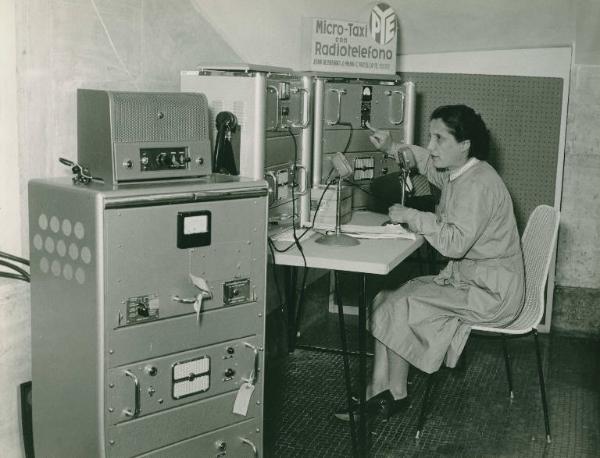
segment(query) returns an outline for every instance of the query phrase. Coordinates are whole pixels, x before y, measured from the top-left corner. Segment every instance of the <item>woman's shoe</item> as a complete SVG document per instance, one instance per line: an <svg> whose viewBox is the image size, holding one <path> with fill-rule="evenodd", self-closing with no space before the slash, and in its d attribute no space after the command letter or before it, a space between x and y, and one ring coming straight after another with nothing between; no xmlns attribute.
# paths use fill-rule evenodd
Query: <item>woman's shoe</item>
<svg viewBox="0 0 600 458"><path fill-rule="evenodd" d="M365 404L365 410L368 415L377 415L381 413L385 414L386 410L389 410L388 405L394 402L393 396L389 390L386 390L368 399ZM350 420L350 413L347 408L334 412L335 417L346 422ZM353 404L351 409L355 418L358 419L360 407L358 399L352 396Z"/></svg>
<svg viewBox="0 0 600 458"><path fill-rule="evenodd" d="M393 416L397 414L406 411L410 404L408 397L403 398L398 400L393 399L392 397L391 401L386 402L382 408L382 412L384 419L383 421L387 421Z"/></svg>

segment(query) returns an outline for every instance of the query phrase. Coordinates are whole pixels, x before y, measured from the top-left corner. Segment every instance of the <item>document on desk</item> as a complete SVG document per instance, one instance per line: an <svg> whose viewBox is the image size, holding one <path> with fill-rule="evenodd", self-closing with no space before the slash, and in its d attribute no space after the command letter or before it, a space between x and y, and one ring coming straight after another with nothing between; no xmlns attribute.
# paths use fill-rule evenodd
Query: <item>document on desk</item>
<svg viewBox="0 0 600 458"><path fill-rule="evenodd" d="M376 213L368 211L354 211L351 220L346 224L342 224L340 228L342 232L354 237L361 238L379 239L400 238L404 238L414 240L416 239L416 234L408 230L399 224L389 224L389 216L385 214ZM315 224L315 229L326 230L332 230L335 228L328 226Z"/></svg>
<svg viewBox="0 0 600 458"><path fill-rule="evenodd" d="M355 225L349 224L347 225L342 225L341 228L342 232L350 236L358 238L379 239L404 238L414 240L416 239L416 234L406 229L399 224L391 224L382 226L362 225Z"/></svg>
<svg viewBox="0 0 600 458"><path fill-rule="evenodd" d="M295 242L294 229L290 228L271 236L271 240L278 242ZM300 228L296 228L295 231L296 237L301 241L309 238L316 232L311 229Z"/></svg>

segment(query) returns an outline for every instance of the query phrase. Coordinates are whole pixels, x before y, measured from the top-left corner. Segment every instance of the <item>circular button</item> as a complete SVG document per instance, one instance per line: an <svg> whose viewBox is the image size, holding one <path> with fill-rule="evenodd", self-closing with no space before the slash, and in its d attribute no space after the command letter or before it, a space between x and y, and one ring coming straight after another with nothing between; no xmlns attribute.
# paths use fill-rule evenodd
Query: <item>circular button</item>
<svg viewBox="0 0 600 458"><path fill-rule="evenodd" d="M233 377L235 374L235 370L231 368L227 368L224 374L226 378L227 377Z"/></svg>
<svg viewBox="0 0 600 458"><path fill-rule="evenodd" d="M151 365L147 365L144 369L145 373L151 376L156 376L158 371L157 367Z"/></svg>

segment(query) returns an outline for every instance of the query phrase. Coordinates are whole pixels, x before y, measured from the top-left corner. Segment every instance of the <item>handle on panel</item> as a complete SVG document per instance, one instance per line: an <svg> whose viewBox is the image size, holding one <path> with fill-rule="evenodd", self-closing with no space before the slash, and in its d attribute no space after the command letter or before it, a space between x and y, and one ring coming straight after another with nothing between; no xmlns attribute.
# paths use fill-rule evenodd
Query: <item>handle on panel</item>
<svg viewBox="0 0 600 458"><path fill-rule="evenodd" d="M404 120L404 113L405 95L403 91L399 90L389 90L384 93L390 97L389 104L389 122L393 125L397 125L401 124ZM399 111L400 115L400 120L394 120L393 113L394 113L393 106L393 99L396 94L400 96L401 101L402 105Z"/></svg>
<svg viewBox="0 0 600 458"><path fill-rule="evenodd" d="M329 90L337 94L337 100L338 104L337 109L337 113L335 121L331 121L329 120L328 119L327 124L331 126L337 125L340 123L341 117L341 101L342 95L346 94L347 93L346 89L338 89L334 88Z"/></svg>
<svg viewBox="0 0 600 458"><path fill-rule="evenodd" d="M298 181L300 185L298 191L295 193L298 195L304 195L307 193L308 189L308 172L305 166L297 164L295 168L298 172L297 175L302 177L302 179Z"/></svg>
<svg viewBox="0 0 600 458"><path fill-rule="evenodd" d="M310 120L310 94L308 90L304 88L292 88L291 91L295 93L301 92L302 96L302 123L292 123L291 127L306 129L308 127Z"/></svg>
<svg viewBox="0 0 600 458"><path fill-rule="evenodd" d="M249 378L242 378L243 381L248 383L251 385L256 385L258 379L259 365L259 355L257 347L247 342L243 342L245 346L253 351L254 357L253 368Z"/></svg>
<svg viewBox="0 0 600 458"><path fill-rule="evenodd" d="M133 411L130 409L123 409L122 413L127 417L134 418L138 416L140 412L140 385L137 376L130 371L125 369L124 374L125 376L130 378L133 380L134 388L134 407Z"/></svg>
<svg viewBox="0 0 600 458"><path fill-rule="evenodd" d="M255 444L249 440L243 437L240 437L241 442L251 447L254 457L257 458L258 456L258 450Z"/></svg>
<svg viewBox="0 0 600 458"><path fill-rule="evenodd" d="M279 127L280 123L280 112L279 101L280 97L278 88L276 86L272 85L268 85L267 87L267 91L271 91L275 93L275 123L274 130L275 130Z"/></svg>

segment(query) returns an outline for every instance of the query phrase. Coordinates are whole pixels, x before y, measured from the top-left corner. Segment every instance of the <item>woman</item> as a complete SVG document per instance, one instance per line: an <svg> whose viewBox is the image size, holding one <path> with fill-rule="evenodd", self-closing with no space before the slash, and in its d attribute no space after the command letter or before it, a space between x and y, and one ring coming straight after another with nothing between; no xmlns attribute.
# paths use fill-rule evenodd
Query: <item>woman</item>
<svg viewBox="0 0 600 458"><path fill-rule="evenodd" d="M370 322L371 331L375 339L375 356L373 374L366 393L368 413L382 413L388 417L403 410L408 405L407 378L410 364L427 373L437 372L444 360L447 366L454 367L469 335L470 325L492 323L499 325L510 323L519 312L524 296L524 270L519 238L510 195L498 174L486 161L489 148L489 135L484 122L474 110L464 104L438 107L430 117L430 141L427 149L392 143L389 132L375 131L370 138L374 146L407 162L410 167L418 167L420 173L441 190L441 198L435 214L416 210L395 203L389 210L391 222L406 223L411 230L424 236L431 246L450 260L439 275L415 278L394 291L384 291L375 296ZM349 419L348 411L336 413L337 418Z"/></svg>

